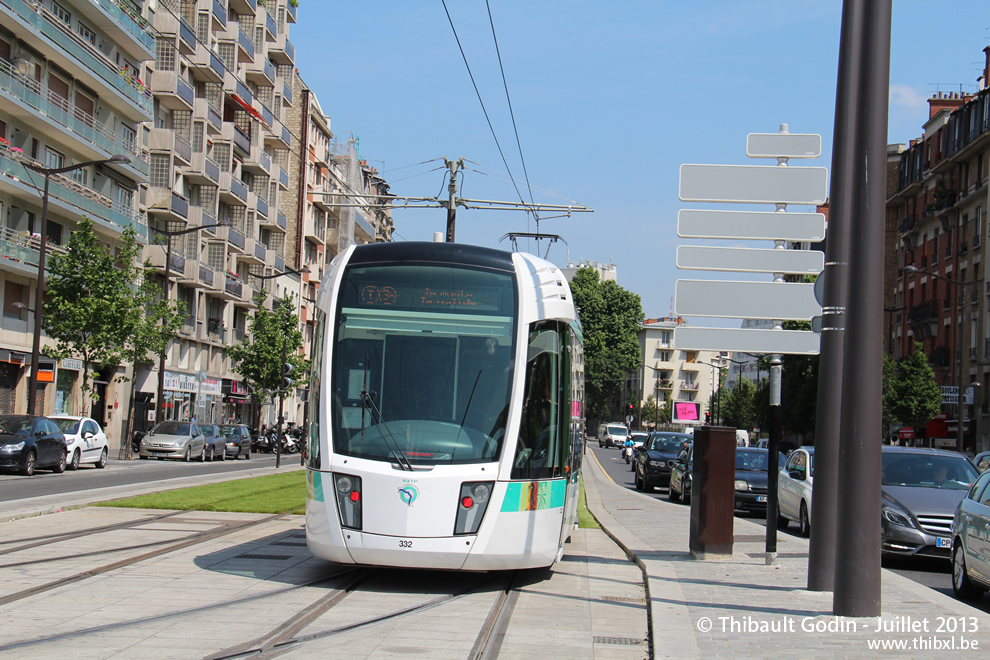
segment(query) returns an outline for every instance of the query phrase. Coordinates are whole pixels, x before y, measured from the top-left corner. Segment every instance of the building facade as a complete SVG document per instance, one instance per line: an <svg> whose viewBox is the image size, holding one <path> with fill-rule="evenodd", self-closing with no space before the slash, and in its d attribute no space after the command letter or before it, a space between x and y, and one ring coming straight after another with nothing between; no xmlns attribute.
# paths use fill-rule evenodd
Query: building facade
<svg viewBox="0 0 990 660"><path fill-rule="evenodd" d="M117 0L4 0L0 6L0 239L3 310L0 334L0 413L25 413L32 347L41 235L45 236L49 251L61 251L78 222L85 216L92 220L100 241L113 250L126 227L134 227L141 242L148 241L147 221L140 204L141 188L150 175L150 157L142 141L142 127L152 120L155 104L141 66L155 56L155 33L136 7ZM79 358L56 362L42 358L37 366L38 392L34 407L39 413L91 415L118 438L125 413L119 405L130 394L129 386L117 378L128 369L99 370L98 365L89 365L96 399L82 396L80 376L84 366ZM50 175L47 216L42 227L44 176L32 168L63 168L93 162L74 171ZM129 162L106 162L115 156Z"/></svg>
<svg viewBox="0 0 990 660"><path fill-rule="evenodd" d="M955 447L961 418L965 450L980 450L988 447L988 379L990 375L990 325L987 318L987 264L982 251L987 231L985 210L990 207L990 189L988 185L988 155L990 151L990 93L985 84L990 68L990 47L984 50L987 62L978 92L971 94L937 94L929 100L930 116L921 138L912 141L908 147L890 152L898 158L896 187L887 200L887 225L897 228L893 250L897 264L887 283L893 298L888 300L890 353L901 358L913 353L916 343L927 356L938 383L943 387L943 423L929 426L935 445ZM962 392L962 405L958 405L958 391Z"/></svg>
<svg viewBox="0 0 990 660"><path fill-rule="evenodd" d="M679 316L659 319L646 319L638 332L638 336L643 362L639 370L633 374L627 382L628 391L639 400L641 408L651 397L662 404L668 395L672 401L702 401L702 409L709 412L709 405L718 381L717 373L722 365L717 361L720 354L716 352L676 350L673 346L674 329L685 322ZM650 426L655 421L642 419L642 427Z"/></svg>

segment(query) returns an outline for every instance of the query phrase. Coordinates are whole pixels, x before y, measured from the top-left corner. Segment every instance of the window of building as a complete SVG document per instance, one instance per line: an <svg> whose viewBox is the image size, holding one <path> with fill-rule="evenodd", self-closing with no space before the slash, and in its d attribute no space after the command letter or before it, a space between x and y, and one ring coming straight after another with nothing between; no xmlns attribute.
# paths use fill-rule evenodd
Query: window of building
<svg viewBox="0 0 990 660"><path fill-rule="evenodd" d="M152 153L150 156L150 164L149 185L152 187L167 188L171 188L170 173L170 154L164 154Z"/></svg>
<svg viewBox="0 0 990 660"><path fill-rule="evenodd" d="M204 150L204 122L200 121L195 121L192 126L192 135L191 144L193 152L198 153L202 153Z"/></svg>
<svg viewBox="0 0 990 660"><path fill-rule="evenodd" d="M207 46L211 35L210 24L211 19L209 11L202 11L197 14L196 29L196 36L198 41Z"/></svg>
<svg viewBox="0 0 990 660"><path fill-rule="evenodd" d="M54 0L52 0L52 13L67 25L71 25L71 13L63 6Z"/></svg>
<svg viewBox="0 0 990 660"><path fill-rule="evenodd" d="M156 39L156 69L160 71L175 71L175 50L174 37L168 36L161 36Z"/></svg>
<svg viewBox="0 0 990 660"><path fill-rule="evenodd" d="M45 148L45 167L53 169L57 168L61 168L65 166L65 157L62 153L48 147Z"/></svg>
<svg viewBox="0 0 990 660"><path fill-rule="evenodd" d="M81 21L79 21L77 25L77 33L85 40L95 47L97 37L96 33Z"/></svg>
<svg viewBox="0 0 990 660"><path fill-rule="evenodd" d="M223 243L215 242L210 242L207 248L207 265L214 270L220 272L225 270L225 251Z"/></svg>
<svg viewBox="0 0 990 660"><path fill-rule="evenodd" d="M217 55L226 69L232 72L236 70L235 61L236 44L231 41L220 41L217 46Z"/></svg>
<svg viewBox="0 0 990 660"><path fill-rule="evenodd" d="M27 305L28 301L27 297L28 291L25 285L7 280L5 283L4 291L3 316L20 319L22 318L22 308L15 306L16 303Z"/></svg>

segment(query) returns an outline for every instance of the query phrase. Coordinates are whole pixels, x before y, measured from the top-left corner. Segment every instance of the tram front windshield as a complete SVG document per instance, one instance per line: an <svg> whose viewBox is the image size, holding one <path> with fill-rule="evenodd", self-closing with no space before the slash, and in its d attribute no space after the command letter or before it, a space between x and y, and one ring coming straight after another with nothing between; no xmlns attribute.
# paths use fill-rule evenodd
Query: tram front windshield
<svg viewBox="0 0 990 660"><path fill-rule="evenodd" d="M352 266L345 271L340 289L333 355L334 430L333 447L334 453L412 465L460 464L497 461L504 441L511 384L515 330L516 289L513 273L462 266L406 263Z"/></svg>

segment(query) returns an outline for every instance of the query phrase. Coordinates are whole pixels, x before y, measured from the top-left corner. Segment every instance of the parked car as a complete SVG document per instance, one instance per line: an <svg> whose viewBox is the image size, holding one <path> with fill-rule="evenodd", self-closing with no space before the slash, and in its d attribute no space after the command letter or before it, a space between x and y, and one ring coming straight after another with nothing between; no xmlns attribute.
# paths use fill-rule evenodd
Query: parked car
<svg viewBox="0 0 990 660"><path fill-rule="evenodd" d="M977 480L979 474L969 458L958 452L932 449L883 446L882 451L882 497L881 501L882 553L894 555L910 555L951 558L954 516L957 507Z"/></svg>
<svg viewBox="0 0 990 660"><path fill-rule="evenodd" d="M680 450L677 456L670 464L670 471L668 493L668 498L672 501L682 501L690 504L692 479L693 451L694 447L693 443Z"/></svg>
<svg viewBox="0 0 990 660"><path fill-rule="evenodd" d="M953 522L952 573L953 590L958 598L966 600L979 600L990 587L990 471L984 471L965 497L961 500L955 511Z"/></svg>
<svg viewBox="0 0 990 660"><path fill-rule="evenodd" d="M67 467L71 470L77 470L81 464L94 464L96 468L102 469L107 465L109 453L109 442L104 432L96 421L87 417L58 415L49 417L58 426L65 436L67 448Z"/></svg>
<svg viewBox="0 0 990 660"><path fill-rule="evenodd" d="M235 460L243 455L246 459L251 459L252 439L250 429L245 425L221 425L220 428L225 438L225 448L226 454L232 456Z"/></svg>
<svg viewBox="0 0 990 660"><path fill-rule="evenodd" d="M666 432L653 432L640 451L636 454L633 464L636 488L650 492L656 487L664 487L670 485L671 465L685 445L693 442L693 436L684 433Z"/></svg>
<svg viewBox="0 0 990 660"><path fill-rule="evenodd" d="M205 438L197 423L174 421L164 421L157 424L141 439L140 452L140 459L161 458L175 458L189 461L195 456L201 461L205 461L206 449Z"/></svg>
<svg viewBox="0 0 990 660"><path fill-rule="evenodd" d="M990 469L990 451L978 453L974 458L973 461L977 468L981 473Z"/></svg>
<svg viewBox="0 0 990 660"><path fill-rule="evenodd" d="M812 494L814 470L814 447L800 447L790 454L781 468L778 478L778 527L786 528L790 521L798 522L801 536L810 536Z"/></svg>
<svg viewBox="0 0 990 660"><path fill-rule="evenodd" d="M605 423L600 425L598 431L598 439L600 447L621 447L629 433L627 428L623 423L614 422L612 423Z"/></svg>
<svg viewBox="0 0 990 660"><path fill-rule="evenodd" d="M206 451L205 460L211 461L216 460L225 460L226 456L226 437L222 431L220 426L215 424L201 424L200 429L203 433L206 446Z"/></svg>
<svg viewBox="0 0 990 660"><path fill-rule="evenodd" d="M734 509L754 513L766 513L767 503L769 459L770 455L767 449L740 447L735 449ZM778 466L786 463L783 454L778 454Z"/></svg>
<svg viewBox="0 0 990 660"><path fill-rule="evenodd" d="M48 418L43 416L13 415L0 415L0 469L19 470L23 475L32 476L37 468L48 468L57 473L63 473L66 467L67 451L65 436L56 424Z"/></svg>

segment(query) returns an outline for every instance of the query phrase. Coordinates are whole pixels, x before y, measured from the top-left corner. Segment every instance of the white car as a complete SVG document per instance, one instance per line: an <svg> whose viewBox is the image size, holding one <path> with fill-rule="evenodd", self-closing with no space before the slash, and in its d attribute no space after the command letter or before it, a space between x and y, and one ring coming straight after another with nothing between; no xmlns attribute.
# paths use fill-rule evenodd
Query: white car
<svg viewBox="0 0 990 660"><path fill-rule="evenodd" d="M801 535L806 536L810 535L814 465L814 447L802 447L792 452L788 457L778 476L778 527L783 528L792 520L798 521Z"/></svg>
<svg viewBox="0 0 990 660"><path fill-rule="evenodd" d="M72 416L50 416L49 418L59 427L65 437L67 449L67 469L76 470L82 464L92 464L101 469L107 465L109 452L107 437L96 421L88 417Z"/></svg>

